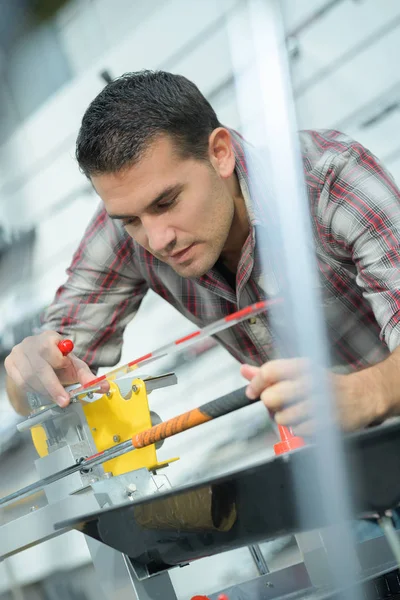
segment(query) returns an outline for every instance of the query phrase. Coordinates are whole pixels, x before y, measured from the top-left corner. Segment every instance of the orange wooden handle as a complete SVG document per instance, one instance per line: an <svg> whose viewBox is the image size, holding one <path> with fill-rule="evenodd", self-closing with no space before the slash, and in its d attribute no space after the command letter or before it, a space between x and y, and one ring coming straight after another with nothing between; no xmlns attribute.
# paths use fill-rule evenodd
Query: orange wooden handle
<svg viewBox="0 0 400 600"><path fill-rule="evenodd" d="M245 393L245 386L198 407L142 432L137 433L132 439L132 443L135 448L141 448L157 442L189 429L207 422L213 419L227 414L252 403L247 397Z"/></svg>
<svg viewBox="0 0 400 600"><path fill-rule="evenodd" d="M211 417L203 413L197 408L192 410L154 426L147 430L137 433L132 439L132 443L135 448L141 448L158 442L179 433L204 423L213 419Z"/></svg>

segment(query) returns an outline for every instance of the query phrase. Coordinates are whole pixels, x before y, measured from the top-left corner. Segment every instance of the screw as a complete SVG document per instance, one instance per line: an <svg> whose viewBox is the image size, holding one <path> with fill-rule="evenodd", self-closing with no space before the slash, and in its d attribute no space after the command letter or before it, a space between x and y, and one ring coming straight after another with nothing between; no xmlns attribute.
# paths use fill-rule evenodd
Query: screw
<svg viewBox="0 0 400 600"><path fill-rule="evenodd" d="M106 395L107 397L111 397L112 393L111 395L111 392L107 392Z"/></svg>
<svg viewBox="0 0 400 600"><path fill-rule="evenodd" d="M113 437L113 441L117 443L120 442L121 438L119 435L114 435Z"/></svg>
<svg viewBox="0 0 400 600"><path fill-rule="evenodd" d="M139 389L140 388L136 385L134 385L133 384L132 389L133 392L137 392Z"/></svg>
<svg viewBox="0 0 400 600"><path fill-rule="evenodd" d="M93 433L94 432L98 430L96 428L92 428Z"/></svg>
<svg viewBox="0 0 400 600"><path fill-rule="evenodd" d="M272 582L268 581L265 584L265 586L269 588L273 588L274 586L274 584Z"/></svg>

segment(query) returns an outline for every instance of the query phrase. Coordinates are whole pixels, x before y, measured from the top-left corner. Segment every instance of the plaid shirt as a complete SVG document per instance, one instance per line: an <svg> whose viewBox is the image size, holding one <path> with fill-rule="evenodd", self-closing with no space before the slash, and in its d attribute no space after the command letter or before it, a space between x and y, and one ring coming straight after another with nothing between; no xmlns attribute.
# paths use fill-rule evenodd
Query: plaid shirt
<svg viewBox="0 0 400 600"><path fill-rule="evenodd" d="M331 352L332 366L344 371L351 371L380 361L400 343L400 193L392 178L368 150L342 133L330 130L299 132L319 276L318 280ZM72 261L66 282L57 292L55 299L44 315L44 328L58 331L74 340L77 354L94 368L114 365L120 357L124 329L135 314L147 290L151 288L199 328L270 295L270 278L263 276L259 257L257 240L266 218L262 198L253 198L250 203L244 148L245 143L240 136L232 132L236 163L236 171L249 214L250 232L243 247L236 277L236 291L232 289L219 271L214 268L198 279L184 279L132 240L121 224L110 219L102 205L97 210ZM267 313L220 333L216 338L238 361L260 364L276 356Z"/></svg>

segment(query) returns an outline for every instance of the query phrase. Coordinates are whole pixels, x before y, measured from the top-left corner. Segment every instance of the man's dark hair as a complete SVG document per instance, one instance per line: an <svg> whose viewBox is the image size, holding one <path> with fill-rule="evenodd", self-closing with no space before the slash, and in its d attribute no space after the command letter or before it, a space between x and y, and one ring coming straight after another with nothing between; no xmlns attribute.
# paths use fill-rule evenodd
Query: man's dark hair
<svg viewBox="0 0 400 600"><path fill-rule="evenodd" d="M179 154L184 158L192 157L203 160L207 157L208 141L210 133L220 125L216 113L194 83L182 76L162 71L145 71L128 73L109 83L90 104L84 115L76 143L76 157L80 167L87 177L104 173L115 173L131 165L140 159L150 143L161 134L169 134L174 141Z"/></svg>

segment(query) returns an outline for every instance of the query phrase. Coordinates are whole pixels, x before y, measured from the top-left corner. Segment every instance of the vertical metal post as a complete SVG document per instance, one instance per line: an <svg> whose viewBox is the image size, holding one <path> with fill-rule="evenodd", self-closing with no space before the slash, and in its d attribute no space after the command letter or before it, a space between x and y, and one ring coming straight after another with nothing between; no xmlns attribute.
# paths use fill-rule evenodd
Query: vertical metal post
<svg viewBox="0 0 400 600"><path fill-rule="evenodd" d="M315 473L320 485L325 511L337 525L330 529L329 550L332 584L338 588L353 584L358 567L354 551L353 540L347 524L352 515L349 498L349 490L340 436L334 424L332 392L328 380L327 369L329 365L322 312L317 291L316 267L308 207L293 103L291 95L284 33L278 0L243 0L235 14L227 20L241 122L241 132L249 141L257 140L256 147L246 154L251 196L263 204L266 214L266 232L261 242L265 253L262 257L266 280L271 272L271 262L278 280L279 294L284 300L284 307L270 312L280 356L307 358L312 366L312 388L311 399L316 426L317 462ZM296 494L300 515L307 514L309 503L299 473L296 479ZM357 600L353 589L350 600Z"/></svg>

